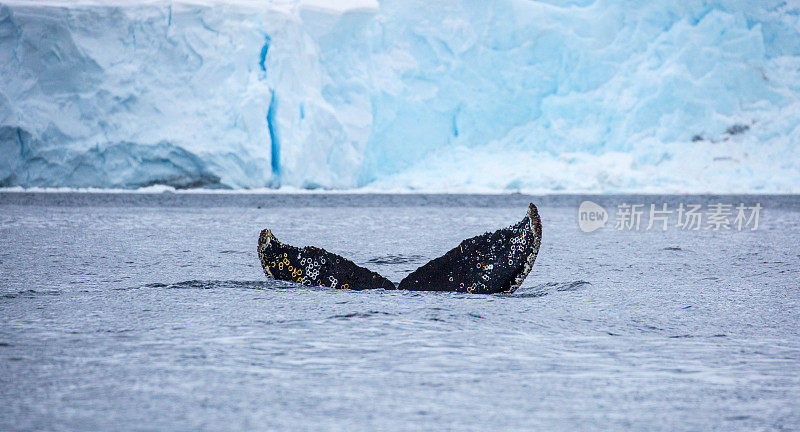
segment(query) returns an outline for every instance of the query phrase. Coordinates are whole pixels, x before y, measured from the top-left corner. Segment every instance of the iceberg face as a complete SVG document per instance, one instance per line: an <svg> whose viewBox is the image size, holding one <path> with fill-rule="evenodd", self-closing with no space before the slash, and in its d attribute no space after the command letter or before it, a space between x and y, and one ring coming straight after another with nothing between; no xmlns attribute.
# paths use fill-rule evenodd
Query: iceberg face
<svg viewBox="0 0 800 432"><path fill-rule="evenodd" d="M185 187L256 188L269 187L401 189L467 191L718 192L800 192L800 163L795 146L800 140L800 8L778 1L670 1L634 6L621 0L539 1L350 0L335 2L305 0L292 2L164 3L108 5L16 2L0 6L0 186L136 187L157 184Z"/></svg>
<svg viewBox="0 0 800 432"><path fill-rule="evenodd" d="M178 175L186 185L209 185L207 173L218 178L217 184L232 187L255 187L268 185L271 180L269 170L269 138L264 124L271 91L258 66L257 52L264 43L265 30L251 21L231 26L244 13L212 14L210 8L158 7L52 7L0 5L0 126L7 130L0 143L4 151L0 182L3 186L135 187L142 184L171 184ZM106 153L123 154L126 148L132 153L126 158L114 157L113 162L100 157ZM6 151L18 145L25 150L18 153ZM142 176L139 180L127 178L132 172ZM163 158L164 165L156 164L152 159ZM87 170L92 173L85 176L78 174ZM169 163L179 168L166 169Z"/></svg>
<svg viewBox="0 0 800 432"><path fill-rule="evenodd" d="M101 184L104 188L128 189L160 185L170 186L177 189L198 188L223 188L219 177L209 172L204 161L195 155L181 148L164 142L154 145L147 145L131 143L117 143L100 145L82 152L60 149L47 150L27 132L17 128L1 127L0 132L0 151L5 155L24 155L20 157L5 158L0 168L12 174L5 178L0 186L22 185L40 187L50 187L53 178L58 178L61 183L73 187L96 187ZM61 163L52 163L58 159Z"/></svg>

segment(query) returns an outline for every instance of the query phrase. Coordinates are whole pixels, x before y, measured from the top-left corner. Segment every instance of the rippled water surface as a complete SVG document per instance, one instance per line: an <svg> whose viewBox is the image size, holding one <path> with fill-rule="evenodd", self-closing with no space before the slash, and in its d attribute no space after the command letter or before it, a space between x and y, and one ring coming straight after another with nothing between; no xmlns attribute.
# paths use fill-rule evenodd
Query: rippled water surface
<svg viewBox="0 0 800 432"><path fill-rule="evenodd" d="M799 430L800 422L800 291L798 287L800 208L797 197L694 197L693 201L760 202L765 206L757 231L621 232L608 228L587 235L575 224L579 197L478 196L26 194L0 194L0 430L594 430ZM496 295L386 291L357 292L305 287L265 279L256 255L257 232L269 226L281 241L301 246L313 244L341 254L398 282L404 275L471 236L521 220L528 200L539 203L544 230L541 252L532 273L517 293ZM678 204L680 197L606 197L593 198L610 210L623 201Z"/></svg>

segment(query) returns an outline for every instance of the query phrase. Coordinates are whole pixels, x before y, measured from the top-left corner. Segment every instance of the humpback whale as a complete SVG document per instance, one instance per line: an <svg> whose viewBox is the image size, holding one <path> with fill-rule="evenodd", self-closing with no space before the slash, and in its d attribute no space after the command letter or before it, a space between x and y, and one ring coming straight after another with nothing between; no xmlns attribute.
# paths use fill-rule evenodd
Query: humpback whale
<svg viewBox="0 0 800 432"><path fill-rule="evenodd" d="M524 218L514 225L467 239L443 255L430 261L407 276L397 285L377 273L358 265L344 257L313 246L301 248L281 243L268 228L261 231L258 242L258 256L267 277L306 285L358 290L373 289L397 289L423 291L448 291L485 294L515 291L531 271L540 247L542 231L541 222L536 206L531 202Z"/></svg>

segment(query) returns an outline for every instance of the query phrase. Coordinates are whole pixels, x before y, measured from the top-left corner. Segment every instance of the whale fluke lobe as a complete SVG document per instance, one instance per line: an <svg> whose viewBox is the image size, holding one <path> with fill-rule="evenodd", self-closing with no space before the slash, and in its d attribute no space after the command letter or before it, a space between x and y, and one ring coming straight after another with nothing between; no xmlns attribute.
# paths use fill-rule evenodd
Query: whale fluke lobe
<svg viewBox="0 0 800 432"><path fill-rule="evenodd" d="M259 259L267 277L300 283L306 285L360 290L381 288L426 291L451 291L473 293L488 293L513 292L520 286L531 270L540 248L542 232L541 221L536 206L531 203L525 217L519 222L506 228L467 239L444 255L431 261L419 268L403 279L397 288L391 281L376 273L358 265L343 257L312 246L300 248L280 243L270 230L262 230L258 244Z"/></svg>
<svg viewBox="0 0 800 432"><path fill-rule="evenodd" d="M395 285L391 281L376 273L360 266L345 258L322 249L311 246L299 248L281 243L269 229L263 229L259 237L258 248L259 258L266 275L276 279L295 282L308 286L323 286L335 288L360 290L381 288L388 289L396 289Z"/></svg>
<svg viewBox="0 0 800 432"><path fill-rule="evenodd" d="M464 240L459 245L442 256L431 261L414 271L400 282L398 289L436 291L452 291L474 293L488 293L513 292L519 287L530 272L540 248L542 231L541 222L536 206L531 203L525 218L512 226Z"/></svg>

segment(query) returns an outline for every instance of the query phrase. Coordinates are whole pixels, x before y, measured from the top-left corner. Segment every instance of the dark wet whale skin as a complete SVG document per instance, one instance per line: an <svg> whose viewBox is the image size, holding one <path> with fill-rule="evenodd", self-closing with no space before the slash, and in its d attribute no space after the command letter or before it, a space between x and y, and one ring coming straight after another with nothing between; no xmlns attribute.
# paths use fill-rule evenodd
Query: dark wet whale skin
<svg viewBox="0 0 800 432"><path fill-rule="evenodd" d="M259 236L258 251L260 261L267 277L294 282L309 286L324 286L336 288L361 290L382 288L424 291L448 291L474 293L488 293L513 292L519 287L532 268L540 247L542 231L541 222L536 206L531 203L525 218L512 226L464 240L455 248L422 266L403 279L397 287L386 278L343 257L312 246L300 248L280 243L270 230L264 229Z"/></svg>
<svg viewBox="0 0 800 432"><path fill-rule="evenodd" d="M367 289L396 289L395 285L390 281L382 276L363 267L357 265L348 259L316 247L308 246L301 249L293 246L280 243L270 230L264 229L259 236L258 254L263 268L267 277L294 282L309 286L323 286L335 288L360 290Z"/></svg>
<svg viewBox="0 0 800 432"><path fill-rule="evenodd" d="M430 291L452 291L474 293L486 293L513 292L520 286L532 268L540 247L542 230L537 208L531 203L525 218L516 224L506 228L467 239L444 255L429 262L411 273L400 282L398 289Z"/></svg>

